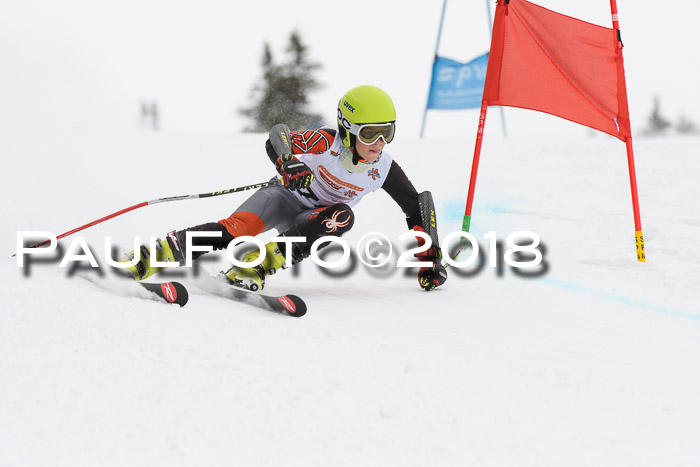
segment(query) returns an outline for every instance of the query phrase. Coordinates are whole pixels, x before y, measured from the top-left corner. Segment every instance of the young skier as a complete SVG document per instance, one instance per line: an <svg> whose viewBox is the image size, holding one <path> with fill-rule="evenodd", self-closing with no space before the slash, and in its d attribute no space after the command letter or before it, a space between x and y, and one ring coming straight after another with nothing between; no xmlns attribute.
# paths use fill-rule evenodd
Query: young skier
<svg viewBox="0 0 700 467"><path fill-rule="evenodd" d="M352 228L354 221L353 207L368 193L383 188L396 202L405 213L408 227L417 231L428 231L421 218L418 193L401 168L383 148L394 139L396 115L393 103L389 95L377 87L367 85L352 88L339 100L337 112L338 131L327 127L292 132L283 124L274 126L266 143L267 154L281 177L281 184L260 188L232 214L225 219L171 232L156 244L156 261L171 261L184 265L186 256L186 231L213 232L219 237L192 237L192 245L224 249L235 237L256 235L274 228L284 237L305 237L307 242L291 242L290 261L295 264L308 257L314 241L326 235L341 236ZM232 285L255 291L263 289L266 276L288 267L286 249L290 243L272 241L266 245L262 264L251 268L233 267L223 274ZM430 249L415 256L421 261L431 262L433 267L421 267L418 276L420 287L431 291L445 282L447 274L441 262L442 254L439 245L432 245ZM143 280L162 268L150 266L151 250L142 245L140 262L129 269L137 280ZM256 249L242 257L241 262L251 262L259 259L260 251ZM192 259L197 258L202 252L192 251Z"/></svg>

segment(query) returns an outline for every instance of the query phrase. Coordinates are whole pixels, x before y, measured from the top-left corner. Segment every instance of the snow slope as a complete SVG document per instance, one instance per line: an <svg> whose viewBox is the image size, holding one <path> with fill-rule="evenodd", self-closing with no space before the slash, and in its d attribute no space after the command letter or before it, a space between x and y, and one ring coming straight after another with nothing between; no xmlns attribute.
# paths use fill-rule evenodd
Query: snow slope
<svg viewBox="0 0 700 467"><path fill-rule="evenodd" d="M267 291L298 294L310 307L306 317L294 319L242 306L202 292L192 274L174 275L191 289L190 303L183 309L136 297L131 285L84 268L71 277L54 262L18 269L14 258L17 230L48 230L58 234L138 202L168 196L213 191L266 180L274 173L263 152L263 135L203 135L170 133L17 135L0 141L4 164L0 218L3 258L0 262L0 466L216 466L220 465L583 466L692 466L700 460L700 256L696 244L700 235L699 138L638 139L634 142L647 263L637 263L624 143L602 135L575 141L543 137L503 140L490 136L487 128L477 186L471 231L486 249L485 233L495 230L500 241L513 231L535 231L545 244L546 273L530 279L488 266L469 276L451 268L446 286L428 294L419 289L415 278L393 268L381 273L362 267L335 278L309 261L269 278ZM458 140L396 140L389 148L419 190L433 191L441 237L460 229L469 178L473 138ZM136 235L143 238L225 217L249 194L243 193L209 199L166 203L139 209L80 233L99 257L105 235L127 247ZM356 207L357 222L346 238L353 248L365 233L378 230L396 242L405 229L402 213L386 194L378 191ZM225 266L220 254L200 265L212 274Z"/></svg>

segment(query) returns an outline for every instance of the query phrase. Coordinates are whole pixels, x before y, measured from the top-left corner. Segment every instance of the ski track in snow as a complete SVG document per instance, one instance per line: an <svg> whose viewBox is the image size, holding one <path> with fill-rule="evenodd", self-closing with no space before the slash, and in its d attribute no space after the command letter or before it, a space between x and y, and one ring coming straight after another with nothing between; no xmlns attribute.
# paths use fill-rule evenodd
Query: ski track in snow
<svg viewBox="0 0 700 467"><path fill-rule="evenodd" d="M401 271L382 277L361 267L347 276L331 278L309 261L268 278L266 293L300 295L308 304L308 315L294 319L208 295L188 273L169 276L189 286L190 300L185 308L151 301L133 284L86 270L71 278L57 263L33 264L27 277L11 257L19 230L50 230L57 234L137 202L158 197L217 190L267 179L273 170L261 151L264 135L197 135L136 133L132 135L47 136L40 141L12 140L0 143L10 156L8 173L19 173L28 157L45 168L31 174L33 190L25 190L27 178L11 178L2 186L1 239L7 255L0 263L0 466L307 465L496 466L690 466L700 458L700 254L694 246L700 233L697 137L634 141L647 263L637 263L624 143L603 136L578 141L484 139L471 231L485 249L484 234L496 230L499 240L518 230L537 232L546 248L547 274L524 280L506 267L501 274L488 266L470 278L450 269L446 286L428 294ZM460 228L472 153L456 153L455 141L397 140L389 148L418 189L434 192L441 238ZM129 249L134 234L145 237L225 217L248 195L239 194L206 200L177 202L143 208L80 233L100 256L105 235ZM395 239L406 230L402 213L385 193L370 194L356 209L357 222L346 238L352 247L367 231L380 231ZM136 173L156 173L164 153L184 169L154 182L123 184ZM213 274L226 264L219 254L201 266ZM250 154L245 174L230 154Z"/></svg>

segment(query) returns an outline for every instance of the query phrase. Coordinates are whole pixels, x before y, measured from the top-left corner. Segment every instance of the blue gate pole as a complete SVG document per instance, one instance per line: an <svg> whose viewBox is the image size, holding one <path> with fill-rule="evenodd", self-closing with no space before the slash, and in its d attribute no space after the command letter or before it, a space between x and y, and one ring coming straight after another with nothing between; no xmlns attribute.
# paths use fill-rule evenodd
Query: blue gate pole
<svg viewBox="0 0 700 467"><path fill-rule="evenodd" d="M444 0L443 5L438 33L437 38L434 56L434 64L437 59L439 47L444 20L447 2L447 0ZM430 92L432 88L432 84L434 67L433 65L433 70L431 70L431 81L425 108L421 127L420 136L422 138L424 133L426 118L427 118L428 104L430 97Z"/></svg>

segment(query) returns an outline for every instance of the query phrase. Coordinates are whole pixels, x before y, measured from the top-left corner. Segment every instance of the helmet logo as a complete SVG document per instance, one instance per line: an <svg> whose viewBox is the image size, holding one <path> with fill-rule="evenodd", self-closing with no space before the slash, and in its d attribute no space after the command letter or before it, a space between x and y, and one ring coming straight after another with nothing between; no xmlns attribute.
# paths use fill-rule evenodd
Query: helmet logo
<svg viewBox="0 0 700 467"><path fill-rule="evenodd" d="M346 99L343 104L351 113L354 113L354 108L351 104L350 105Z"/></svg>
<svg viewBox="0 0 700 467"><path fill-rule="evenodd" d="M338 120L341 125L347 130L351 130L351 124L343 114L340 108L338 108Z"/></svg>

